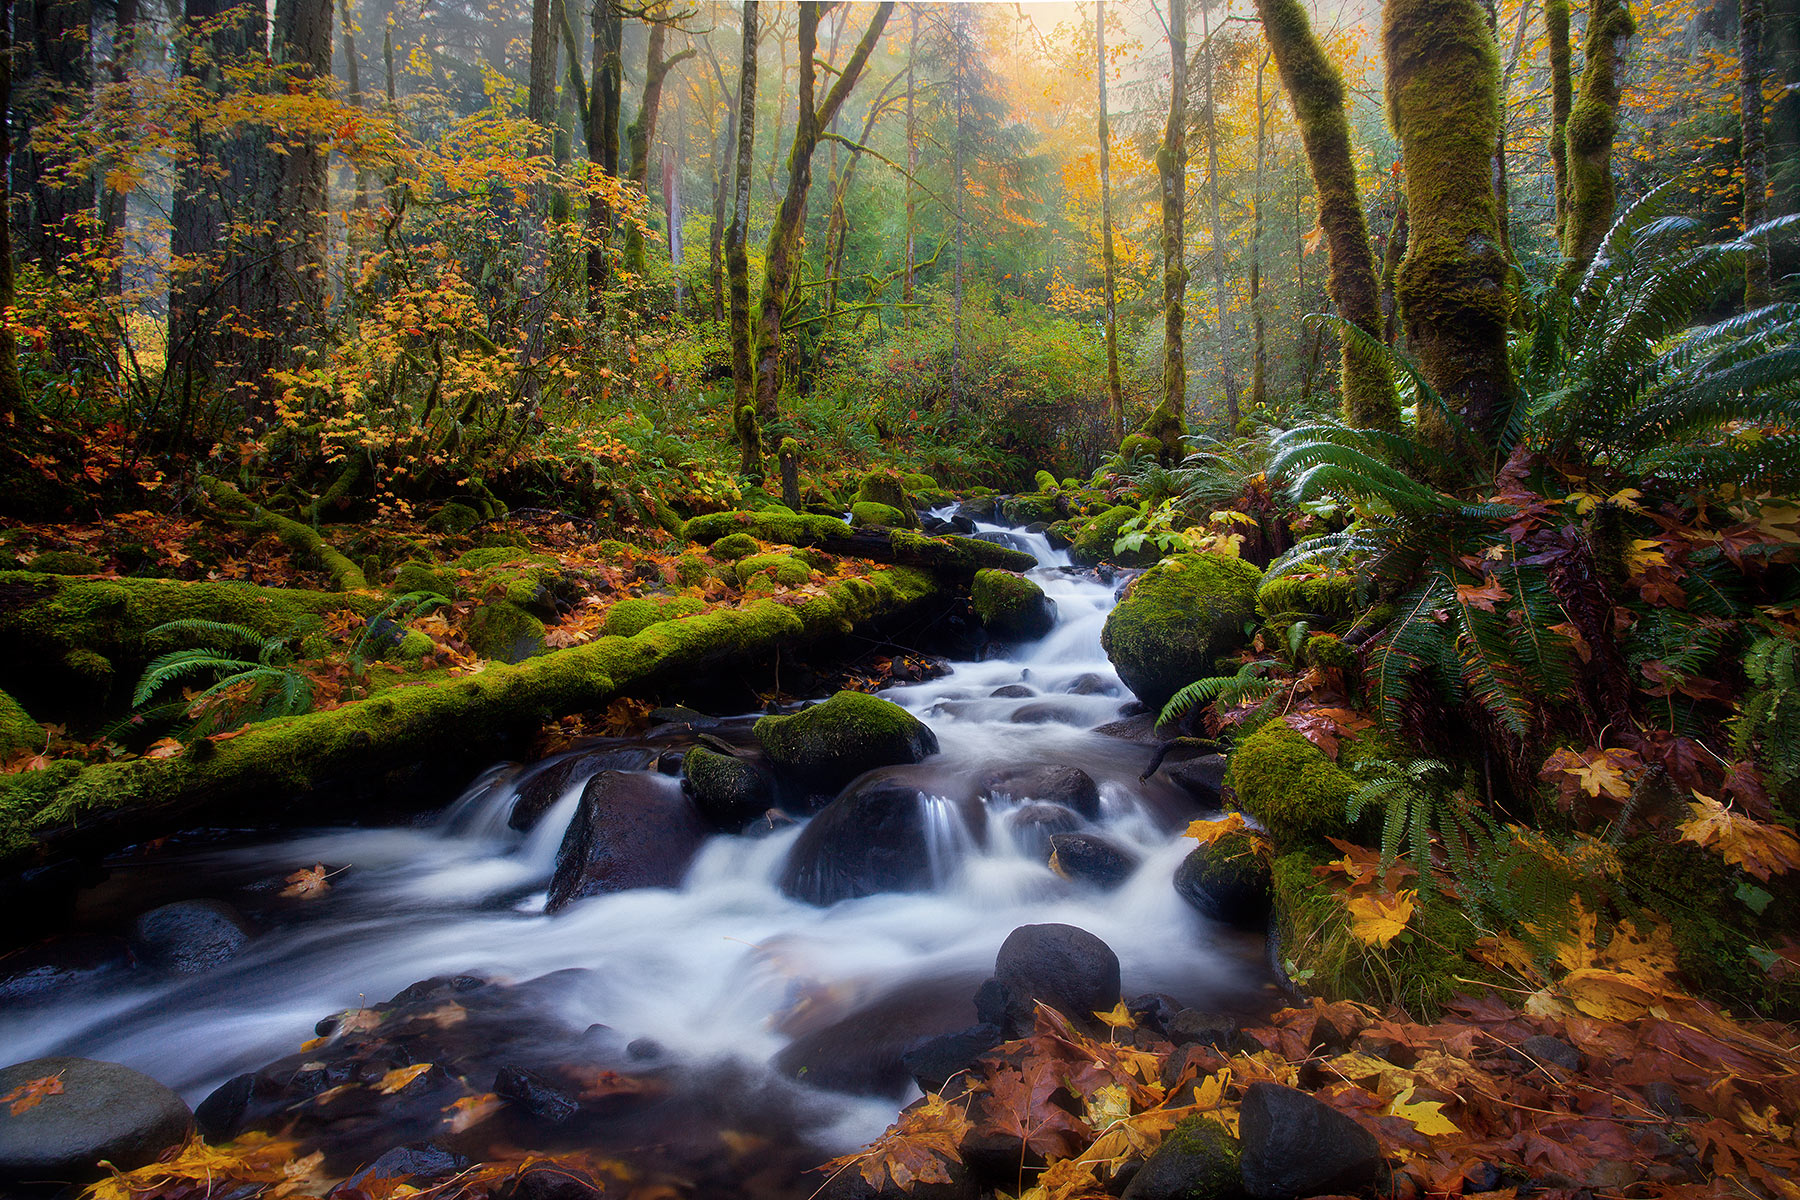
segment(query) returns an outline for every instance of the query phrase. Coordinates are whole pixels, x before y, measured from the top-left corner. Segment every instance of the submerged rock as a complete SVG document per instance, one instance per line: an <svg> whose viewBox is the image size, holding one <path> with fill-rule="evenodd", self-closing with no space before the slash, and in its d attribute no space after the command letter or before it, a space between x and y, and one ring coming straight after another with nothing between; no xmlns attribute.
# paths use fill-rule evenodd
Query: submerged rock
<svg viewBox="0 0 1800 1200"><path fill-rule="evenodd" d="M937 738L927 726L895 703L846 689L824 702L791 715L763 717L752 727L755 736L783 781L814 794L831 794L863 772L879 766L916 763L939 749Z"/></svg>
<svg viewBox="0 0 1800 1200"><path fill-rule="evenodd" d="M692 802L664 777L603 771L590 779L558 851L546 911L553 912L582 897L643 887L677 887L707 833Z"/></svg>
<svg viewBox="0 0 1800 1200"><path fill-rule="evenodd" d="M1106 620L1101 642L1123 682L1147 705L1156 710L1187 683L1216 674L1215 661L1239 648L1245 641L1245 624L1254 618L1254 597L1262 573L1251 563L1224 554L1178 554L1139 576Z"/></svg>
<svg viewBox="0 0 1800 1200"><path fill-rule="evenodd" d="M0 1095L22 1095L14 1089L37 1089L38 1102L28 1108L0 1111L0 1180L19 1182L84 1182L101 1176L103 1159L124 1171L146 1165L185 1141L193 1128L192 1113L176 1093L153 1078L119 1064L74 1057L51 1057L19 1063L0 1070Z"/></svg>
<svg viewBox="0 0 1800 1200"><path fill-rule="evenodd" d="M1009 811L1004 819L1020 849L1028 856L1043 861L1049 858L1052 837L1056 835L1073 833L1085 823L1079 814L1059 804L1033 802Z"/></svg>
<svg viewBox="0 0 1800 1200"><path fill-rule="evenodd" d="M1103 890L1116 889L1125 882L1141 863L1140 859L1104 837L1087 833L1071 832L1052 835L1049 839L1051 868L1064 878L1078 882L1091 884Z"/></svg>
<svg viewBox="0 0 1800 1200"><path fill-rule="evenodd" d="M217 900L186 900L165 905L140 915L132 925L131 940L134 951L147 962L181 974L191 974L208 970L232 958L250 939L253 930L248 920L231 905Z"/></svg>
<svg viewBox="0 0 1800 1200"><path fill-rule="evenodd" d="M1093 778L1077 767L1056 764L1003 768L986 774L980 784L981 792L997 799L1002 797L1017 801L1036 801L1063 806L1090 820L1099 816L1099 789Z"/></svg>

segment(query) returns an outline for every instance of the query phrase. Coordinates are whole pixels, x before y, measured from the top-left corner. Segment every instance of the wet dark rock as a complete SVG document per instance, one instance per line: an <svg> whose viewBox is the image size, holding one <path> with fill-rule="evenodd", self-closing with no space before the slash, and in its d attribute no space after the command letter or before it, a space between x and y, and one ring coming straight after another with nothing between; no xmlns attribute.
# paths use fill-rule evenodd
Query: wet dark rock
<svg viewBox="0 0 1800 1200"><path fill-rule="evenodd" d="M1229 1018L1200 1009L1183 1009L1164 1021L1164 1029L1171 1042L1178 1045L1192 1044L1223 1049L1231 1049L1238 1035L1238 1024Z"/></svg>
<svg viewBox="0 0 1800 1200"><path fill-rule="evenodd" d="M1089 672L1078 676L1062 689L1063 693L1075 695L1092 695L1115 696L1119 694L1118 686L1097 673Z"/></svg>
<svg viewBox="0 0 1800 1200"><path fill-rule="evenodd" d="M1249 838L1229 837L1195 848L1179 865L1174 874L1175 890L1203 916L1244 929L1260 928L1266 923L1273 897L1269 865L1251 848Z"/></svg>
<svg viewBox="0 0 1800 1200"><path fill-rule="evenodd" d="M1383 1159L1375 1137L1353 1119L1304 1092L1260 1081L1247 1088L1240 1108L1241 1172L1245 1188L1259 1200L1285 1200L1328 1193L1354 1193L1375 1184L1383 1172Z"/></svg>
<svg viewBox="0 0 1800 1200"><path fill-rule="evenodd" d="M1063 833L1052 835L1049 840L1052 869L1064 878L1093 885L1104 890L1112 890L1122 885L1139 866L1141 859L1101 836L1087 833Z"/></svg>
<svg viewBox="0 0 1800 1200"><path fill-rule="evenodd" d="M853 691L840 691L824 702L790 715L763 717L752 730L782 782L807 793L830 795L870 768L916 763L938 750L938 739L925 724L894 703Z"/></svg>
<svg viewBox="0 0 1800 1200"><path fill-rule="evenodd" d="M644 747L620 747L596 752L570 754L548 760L528 770L515 787L517 795L508 822L510 827L521 832L529 832L550 808L554 807L574 784L605 770L624 771L641 771L651 766L656 752Z"/></svg>
<svg viewBox="0 0 1800 1200"><path fill-rule="evenodd" d="M655 708L647 715L647 722L653 726L662 726L675 725L699 729L713 728L720 724L720 720L685 706L675 705Z"/></svg>
<svg viewBox="0 0 1800 1200"><path fill-rule="evenodd" d="M1519 1049L1528 1062L1538 1065L1554 1066L1570 1072L1580 1071L1581 1059L1579 1051L1571 1044L1561 1039L1547 1035L1535 1035L1522 1040Z"/></svg>
<svg viewBox="0 0 1800 1200"><path fill-rule="evenodd" d="M395 1147L383 1153L371 1163L357 1171L331 1192L330 1197L361 1198L363 1185L378 1180L401 1181L416 1187L430 1186L470 1167L470 1160L462 1155L433 1143L428 1142Z"/></svg>
<svg viewBox="0 0 1800 1200"><path fill-rule="evenodd" d="M19 1182L85 1182L100 1176L102 1159L125 1171L154 1162L163 1152L186 1141L193 1127L192 1113L176 1093L153 1078L119 1064L72 1057L53 1057L26 1061L0 1070L0 1095L6 1095L34 1080L57 1077L62 1091L43 1095L37 1104L23 1111L9 1110L0 1115L0 1180Z"/></svg>
<svg viewBox="0 0 1800 1200"><path fill-rule="evenodd" d="M810 1085L855 1094L899 1098L914 1081L903 1057L916 1046L945 1033L967 1028L973 1016L969 1000L956 997L967 982L921 979L904 984L826 1025L799 1036L775 1058L775 1067L782 1073Z"/></svg>
<svg viewBox="0 0 1800 1200"><path fill-rule="evenodd" d="M1046 803L1031 803L1009 811L1004 818L1020 848L1031 857L1047 861L1050 851L1051 840L1054 835L1072 833L1085 823L1080 815L1062 805Z"/></svg>
<svg viewBox="0 0 1800 1200"><path fill-rule="evenodd" d="M49 997L54 993L125 970L130 964L125 942L115 938L78 935L54 940L24 949L0 959L0 1005L24 1005Z"/></svg>
<svg viewBox="0 0 1800 1200"><path fill-rule="evenodd" d="M1665 1080L1657 1080L1647 1084L1644 1090L1646 1099L1652 1108L1671 1120L1682 1120L1686 1114L1684 1105L1675 1086Z"/></svg>
<svg viewBox="0 0 1800 1200"><path fill-rule="evenodd" d="M1146 993L1128 1000L1127 1008L1140 1027L1156 1034L1166 1036L1167 1022L1183 1009L1175 998L1164 993Z"/></svg>
<svg viewBox="0 0 1800 1200"><path fill-rule="evenodd" d="M989 530L970 534L971 539L987 542L1030 553L1030 543L1027 538L1011 531L999 530Z"/></svg>
<svg viewBox="0 0 1800 1200"><path fill-rule="evenodd" d="M244 1118L257 1088L258 1078L255 1073L245 1073L234 1077L215 1089L194 1110L196 1124L202 1135L210 1141L224 1141L235 1137L244 1127Z"/></svg>
<svg viewBox="0 0 1800 1200"><path fill-rule="evenodd" d="M578 1101L542 1075L519 1067L508 1066L499 1069L493 1088L494 1094L507 1101L514 1110L542 1123L554 1125L564 1124L579 1111Z"/></svg>
<svg viewBox="0 0 1800 1200"><path fill-rule="evenodd" d="M781 891L792 898L819 905L886 892L925 891L934 883L925 808L918 782L904 777L876 776L831 803L811 819L791 849L782 873Z"/></svg>
<svg viewBox="0 0 1800 1200"><path fill-rule="evenodd" d="M587 782L577 811L558 850L546 911L553 912L583 897L644 887L677 887L706 836L706 828L692 802L663 777L602 771Z"/></svg>
<svg viewBox="0 0 1800 1200"><path fill-rule="evenodd" d="M1021 699L1027 699L1037 695L1036 690L1027 685L1021 684L1008 684L993 690L990 694L990 698Z"/></svg>
<svg viewBox="0 0 1800 1200"><path fill-rule="evenodd" d="M132 950L146 962L180 974L191 974L211 969L234 957L249 940L253 930L248 920L231 905L218 900L187 900L164 905L138 916L131 929Z"/></svg>
<svg viewBox="0 0 1800 1200"><path fill-rule="evenodd" d="M1237 1142L1220 1123L1197 1115L1183 1120L1170 1131L1156 1151L1145 1162L1122 1193L1122 1200L1233 1200L1244 1195L1239 1166L1240 1150Z"/></svg>
<svg viewBox="0 0 1800 1200"><path fill-rule="evenodd" d="M1063 923L1020 926L1007 937L996 956L995 977L1007 995L1007 1031L1015 1036L1033 1028L1034 1002L1042 1002L1069 1017L1077 1026L1093 1031L1097 1026L1093 1013L1111 1011L1120 1000L1120 968L1117 956L1105 942L1087 931Z"/></svg>
<svg viewBox="0 0 1800 1200"><path fill-rule="evenodd" d="M496 1200L602 1200L607 1194L602 1182L597 1180L590 1182L579 1178L566 1167L558 1166L552 1167L544 1166L524 1169L496 1193Z"/></svg>
<svg viewBox="0 0 1800 1200"><path fill-rule="evenodd" d="M942 1092L951 1078L968 1069L978 1057L1004 1041L1004 1034L997 1024L981 1023L960 1031L935 1037L915 1045L902 1056L902 1064L922 1090L928 1093Z"/></svg>
<svg viewBox="0 0 1800 1200"><path fill-rule="evenodd" d="M706 746L696 746L685 756L683 785L703 817L712 825L728 832L735 832L770 809L775 801L774 778L761 763L746 757L722 753Z"/></svg>
<svg viewBox="0 0 1800 1200"><path fill-rule="evenodd" d="M1081 725L1087 719L1079 708L1071 705L1047 701L1020 706L1010 718L1014 724L1036 725L1054 723Z"/></svg>
<svg viewBox="0 0 1800 1200"><path fill-rule="evenodd" d="M1097 726L1093 732L1120 740L1150 746L1167 740L1158 729L1154 714L1144 711L1133 714L1129 713L1128 706L1120 711L1124 714L1120 719Z"/></svg>
<svg viewBox="0 0 1800 1200"><path fill-rule="evenodd" d="M1099 789L1093 778L1079 768L1062 765L1038 765L1007 768L989 773L980 782L980 792L996 798L1005 797L1015 801L1029 800L1061 805L1090 820L1099 815Z"/></svg>
<svg viewBox="0 0 1800 1200"><path fill-rule="evenodd" d="M975 992L974 1003L978 1022L985 1024L1005 1025L1008 996L1006 991L997 978L988 977Z"/></svg>
<svg viewBox="0 0 1800 1200"><path fill-rule="evenodd" d="M650 1037L640 1037L629 1042L626 1048L628 1056L636 1061L652 1061L662 1058L666 1052L661 1043Z"/></svg>
<svg viewBox="0 0 1800 1200"><path fill-rule="evenodd" d="M1159 768L1162 774L1204 806L1214 808L1218 806L1226 769L1226 761L1221 754L1204 754L1196 757L1174 761L1166 759Z"/></svg>

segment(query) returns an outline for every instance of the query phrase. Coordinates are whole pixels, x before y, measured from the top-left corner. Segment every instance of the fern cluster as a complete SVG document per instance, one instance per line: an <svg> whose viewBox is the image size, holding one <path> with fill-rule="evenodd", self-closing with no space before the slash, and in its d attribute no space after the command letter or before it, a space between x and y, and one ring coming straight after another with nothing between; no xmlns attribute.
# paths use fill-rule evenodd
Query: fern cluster
<svg viewBox="0 0 1800 1200"><path fill-rule="evenodd" d="M311 709L314 697L311 682L293 666L289 645L295 630L269 638L246 626L198 619L181 619L158 626L150 635L186 638L203 643L163 654L147 666L133 694L134 717L139 720L190 716L189 736L204 736L241 723L303 713ZM210 677L215 681L198 695L146 708L153 697L195 677Z"/></svg>
<svg viewBox="0 0 1800 1200"><path fill-rule="evenodd" d="M1733 733L1734 752L1745 758L1754 754L1765 775L1781 792L1788 792L1800 777L1800 641L1790 636L1772 634L1757 638L1744 658L1744 668L1752 686L1742 702Z"/></svg>

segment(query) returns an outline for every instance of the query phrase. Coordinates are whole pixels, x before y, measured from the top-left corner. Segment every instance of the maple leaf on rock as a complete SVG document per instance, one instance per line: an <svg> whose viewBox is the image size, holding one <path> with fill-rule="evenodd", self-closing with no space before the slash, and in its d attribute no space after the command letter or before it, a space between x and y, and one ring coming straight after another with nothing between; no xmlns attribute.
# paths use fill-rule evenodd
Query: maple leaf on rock
<svg viewBox="0 0 1800 1200"><path fill-rule="evenodd" d="M36 1107L48 1096L64 1093L62 1073L28 1080L0 1096L0 1104L8 1105L11 1116L18 1116Z"/></svg>

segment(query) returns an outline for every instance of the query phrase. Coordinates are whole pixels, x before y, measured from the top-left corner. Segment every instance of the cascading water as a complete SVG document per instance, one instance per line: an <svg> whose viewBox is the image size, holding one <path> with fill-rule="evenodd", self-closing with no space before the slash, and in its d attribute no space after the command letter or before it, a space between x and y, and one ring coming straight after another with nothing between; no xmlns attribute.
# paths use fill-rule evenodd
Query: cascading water
<svg viewBox="0 0 1800 1200"><path fill-rule="evenodd" d="M124 1062L163 1080L197 1102L224 1080L294 1051L323 1015L378 1002L425 977L473 973L521 981L574 967L588 970L556 1000L571 1028L602 1022L622 1039L650 1039L678 1061L768 1064L802 1036L912 985L934 994L919 1028L936 1033L969 1024L970 998L1009 932L1022 924L1062 922L1093 932L1118 953L1127 994L1167 992L1186 1004L1241 1010L1259 1006L1264 985L1258 940L1205 922L1173 889L1170 876L1192 845L1178 835L1195 802L1160 778L1139 782L1148 748L1093 731L1116 718L1128 698L1098 644L1113 588L1077 570L1040 535L1013 533L1040 561L1032 575L1058 607L1050 634L1005 656L957 664L944 676L884 693L933 727L942 750L919 768L935 885L930 891L876 894L820 908L785 897L777 884L797 831L710 838L677 889L639 889L589 898L546 916L544 898L564 829L576 814L585 777L574 773L529 834L508 827L520 772L496 767L431 823L404 828L340 829L164 852L156 869L116 868L111 896L138 909L195 894L194 883L271 919L235 958L203 974L177 978L141 969L97 978L0 1013L0 1040L10 1061L61 1053ZM1048 764L1080 767L1099 784L1098 815L1080 826L1101 833L1140 865L1110 892L1064 879L1047 867L1043 836L1018 814L1038 798L976 783L993 772ZM895 1111L893 1098L832 1104L833 1128L807 1131L822 1144L857 1142L877 1133ZM326 895L304 902L277 900L284 874L317 863L343 869ZM981 830L966 822L968 803L987 814ZM678 780L652 774L655 787L677 788Z"/></svg>

